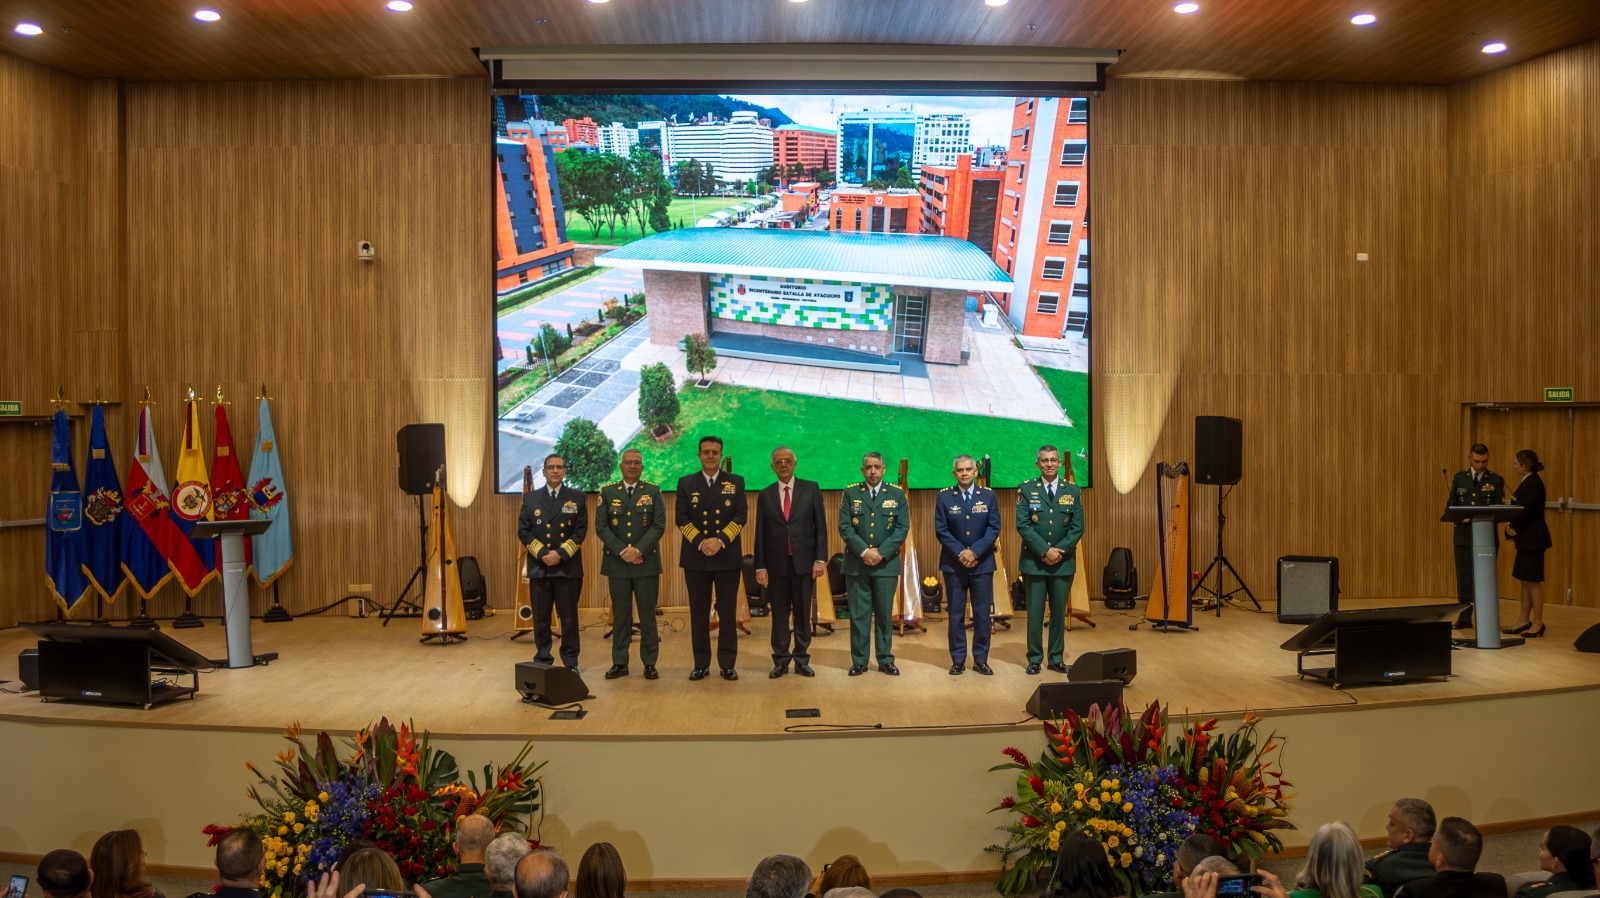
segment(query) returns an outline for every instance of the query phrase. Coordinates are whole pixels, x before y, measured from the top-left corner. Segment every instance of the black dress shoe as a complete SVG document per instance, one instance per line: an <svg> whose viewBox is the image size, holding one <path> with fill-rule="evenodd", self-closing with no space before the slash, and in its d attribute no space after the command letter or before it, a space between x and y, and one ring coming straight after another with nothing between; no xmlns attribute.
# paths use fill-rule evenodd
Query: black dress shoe
<svg viewBox="0 0 1600 898"><path fill-rule="evenodd" d="M1037 675L1040 673L1041 669L1040 665L1036 663L1030 663L1026 669L1027 675Z"/></svg>
<svg viewBox="0 0 1600 898"><path fill-rule="evenodd" d="M855 664L857 665L852 665L848 672L849 677L859 676L867 672L867 666L863 664Z"/></svg>
<svg viewBox="0 0 1600 898"><path fill-rule="evenodd" d="M1469 617L1464 617L1455 622L1453 629L1460 630L1470 630L1474 629L1474 625L1473 620Z"/></svg>
<svg viewBox="0 0 1600 898"><path fill-rule="evenodd" d="M645 679L650 680L656 680L659 676L657 669L654 665L645 665L643 672Z"/></svg>
<svg viewBox="0 0 1600 898"><path fill-rule="evenodd" d="M566 668L567 671L575 675L579 673L579 668L575 665L567 665Z"/></svg>
<svg viewBox="0 0 1600 898"><path fill-rule="evenodd" d="M1546 629L1545 625L1541 624L1537 630L1529 629L1525 630L1523 634L1525 638L1529 639L1542 637L1545 633Z"/></svg>
<svg viewBox="0 0 1600 898"><path fill-rule="evenodd" d="M965 668L964 664L952 664L949 669L948 673L953 676L961 675L964 672Z"/></svg>
<svg viewBox="0 0 1600 898"><path fill-rule="evenodd" d="M730 681L734 681L738 680L738 672L734 669L730 668L721 670L721 677L726 680Z"/></svg>
<svg viewBox="0 0 1600 898"><path fill-rule="evenodd" d="M1529 622L1515 627L1502 629L1502 634L1515 635L1524 633L1530 630L1532 624Z"/></svg>
<svg viewBox="0 0 1600 898"><path fill-rule="evenodd" d="M692 681L697 681L705 679L709 674L709 670L705 668L696 668L691 671L688 678Z"/></svg>
<svg viewBox="0 0 1600 898"><path fill-rule="evenodd" d="M816 672L806 663L796 662L795 667L796 672L801 676L806 677L814 677Z"/></svg>
<svg viewBox="0 0 1600 898"><path fill-rule="evenodd" d="M898 676L900 672L896 666L892 663L883 663L879 665L879 671L887 675Z"/></svg>
<svg viewBox="0 0 1600 898"><path fill-rule="evenodd" d="M608 680L628 676L630 672L626 665L613 665L604 673L604 678Z"/></svg>
<svg viewBox="0 0 1600 898"><path fill-rule="evenodd" d="M985 662L976 662L973 666L974 671L982 675L993 676L993 669Z"/></svg>
<svg viewBox="0 0 1600 898"><path fill-rule="evenodd" d="M1056 662L1048 665L1048 669L1055 672L1064 674L1068 672L1068 666L1063 662Z"/></svg>
<svg viewBox="0 0 1600 898"><path fill-rule="evenodd" d="M787 671L787 666L783 665L779 665L774 667L769 674L769 678L774 679L781 678Z"/></svg>

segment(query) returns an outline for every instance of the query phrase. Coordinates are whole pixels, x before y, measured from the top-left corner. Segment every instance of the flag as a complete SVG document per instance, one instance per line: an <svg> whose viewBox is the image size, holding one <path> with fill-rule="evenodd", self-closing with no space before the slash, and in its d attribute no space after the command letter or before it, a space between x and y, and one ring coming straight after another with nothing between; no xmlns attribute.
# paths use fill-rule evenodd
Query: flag
<svg viewBox="0 0 1600 898"><path fill-rule="evenodd" d="M91 587L108 601L114 601L127 581L120 562L120 551L123 498L122 490L105 430L103 408L97 404L92 410L89 456L86 463L84 487L85 548L84 569Z"/></svg>
<svg viewBox="0 0 1600 898"><path fill-rule="evenodd" d="M89 588L83 573L83 501L71 455L72 442L69 422L64 410L58 409L54 417L52 447L52 470L49 491L46 543L46 572L52 595L68 614Z"/></svg>
<svg viewBox="0 0 1600 898"><path fill-rule="evenodd" d="M250 506L250 518L260 520L270 520L274 522L264 533L251 539L253 553L252 572L258 584L267 586L287 569L293 560L293 547L289 512L278 450L267 400L263 398L259 405L259 419L256 450L250 470L247 500Z"/></svg>
<svg viewBox="0 0 1600 898"><path fill-rule="evenodd" d="M201 583L208 571L172 514L162 461L158 451L149 407L141 410L126 495L122 548L122 561L125 572L143 597L149 598L174 574L185 582Z"/></svg>
<svg viewBox="0 0 1600 898"><path fill-rule="evenodd" d="M186 402L185 427L176 468L170 509L178 527L187 538L197 522L213 520L213 506L199 421L198 400L191 399ZM179 570L180 581L190 597L197 594L207 581L215 577L215 548L213 539L190 540L203 566L202 575L197 582Z"/></svg>
<svg viewBox="0 0 1600 898"><path fill-rule="evenodd" d="M248 520L250 508L246 498L246 491L232 436L225 405L220 402L214 406L215 420L215 441L211 472L211 491L214 520ZM250 540L246 537L243 541L244 559L248 565L251 559Z"/></svg>

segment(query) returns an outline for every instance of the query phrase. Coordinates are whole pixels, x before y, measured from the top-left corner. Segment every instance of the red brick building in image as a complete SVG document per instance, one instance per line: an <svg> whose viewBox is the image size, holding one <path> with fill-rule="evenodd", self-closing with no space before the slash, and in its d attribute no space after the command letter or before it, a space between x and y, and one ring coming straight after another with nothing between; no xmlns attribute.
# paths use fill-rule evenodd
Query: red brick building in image
<svg viewBox="0 0 1600 898"><path fill-rule="evenodd" d="M548 122L508 123L508 135L495 140L496 179L500 185L495 202L496 293L501 296L527 284L562 273L572 267L574 246L565 233L565 215L555 168L557 145L564 145L565 132Z"/></svg>
<svg viewBox="0 0 1600 898"><path fill-rule="evenodd" d="M972 155L959 155L955 166L921 166L920 189L922 197L922 233L948 236L967 240L992 256L995 248L1000 193L1008 171L1002 166L974 168Z"/></svg>
<svg viewBox="0 0 1600 898"><path fill-rule="evenodd" d="M922 197L917 191L908 189L871 190L864 188L839 188L832 193L829 229L838 232L900 233L922 234Z"/></svg>
<svg viewBox="0 0 1600 898"><path fill-rule="evenodd" d="M1089 325L1089 244L1087 235L1088 165L1088 98L1018 98L1015 103L1007 173L1002 189L993 258L1017 284L1005 311L1023 335L1049 338L1086 336Z"/></svg>
<svg viewBox="0 0 1600 898"><path fill-rule="evenodd" d="M592 147L598 147L600 142L600 135L599 126L590 117L586 116L578 120L569 118L562 121L562 127L567 131L567 144L582 143Z"/></svg>
<svg viewBox="0 0 1600 898"><path fill-rule="evenodd" d="M837 135L834 131L791 123L773 130L774 152L774 164L778 169L781 178L787 180L790 166L798 162L807 173L823 170L832 170L836 148Z"/></svg>

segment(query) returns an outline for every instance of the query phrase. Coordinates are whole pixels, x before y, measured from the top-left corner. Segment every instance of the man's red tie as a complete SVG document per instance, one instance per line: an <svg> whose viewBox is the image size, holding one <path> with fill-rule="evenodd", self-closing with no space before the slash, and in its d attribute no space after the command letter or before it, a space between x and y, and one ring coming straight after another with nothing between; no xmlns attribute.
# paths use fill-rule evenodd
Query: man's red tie
<svg viewBox="0 0 1600 898"><path fill-rule="evenodd" d="M791 502L790 493L790 487L786 485L782 487L782 494L783 512L786 522L790 519ZM787 553L792 557L792 534L786 534L786 544Z"/></svg>

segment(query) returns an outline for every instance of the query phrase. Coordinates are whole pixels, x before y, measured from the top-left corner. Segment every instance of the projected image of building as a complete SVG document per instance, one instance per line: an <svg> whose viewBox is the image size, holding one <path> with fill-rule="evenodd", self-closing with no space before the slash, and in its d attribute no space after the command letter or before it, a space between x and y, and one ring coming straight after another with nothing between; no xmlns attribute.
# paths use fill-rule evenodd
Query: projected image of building
<svg viewBox="0 0 1600 898"><path fill-rule="evenodd" d="M921 195L915 189L897 189L871 190L860 188L843 187L835 190L832 195L830 230L837 232L867 232L889 234L923 234L921 224L923 217Z"/></svg>
<svg viewBox="0 0 1600 898"><path fill-rule="evenodd" d="M916 123L913 162L918 169L928 165L947 167L955 165L957 156L972 153L971 122L969 116L956 114L934 114L918 116Z"/></svg>
<svg viewBox="0 0 1600 898"><path fill-rule="evenodd" d="M997 228L1000 192L1007 174L1003 165L976 166L972 155L963 154L956 157L954 164L949 166L926 164L921 167L921 232L965 239L989 254L993 253Z"/></svg>
<svg viewBox="0 0 1600 898"><path fill-rule="evenodd" d="M668 149L673 165L688 159L711 164L716 177L731 184L753 181L762 170L773 164L774 154L773 128L761 124L754 111L735 111L728 122L677 125L668 131Z"/></svg>
<svg viewBox="0 0 1600 898"><path fill-rule="evenodd" d="M838 161L837 179L839 184L862 185L875 178L893 184L901 168L910 169L913 177L918 116L908 107L895 109L871 109L843 112L838 115L837 157Z"/></svg>
<svg viewBox="0 0 1600 898"><path fill-rule="evenodd" d="M824 170L832 170L837 146L837 133L831 130L796 124L790 124L774 129L774 163L784 175L795 165L799 165L804 172L809 173Z"/></svg>
<svg viewBox="0 0 1600 898"><path fill-rule="evenodd" d="M669 143L670 131L666 121L640 121L636 128L637 145L649 150L661 158L663 174L671 174L672 161Z"/></svg>
<svg viewBox="0 0 1600 898"><path fill-rule="evenodd" d="M564 212L556 176L555 157L558 143L565 144L566 132L550 122L507 122L507 137L495 138L497 192L495 206L496 290L499 295L571 268L574 244L567 239Z"/></svg>
<svg viewBox="0 0 1600 898"><path fill-rule="evenodd" d="M626 127L621 122L613 122L609 125L598 128L598 147L600 151L626 157L634 145L638 143L638 130Z"/></svg>

